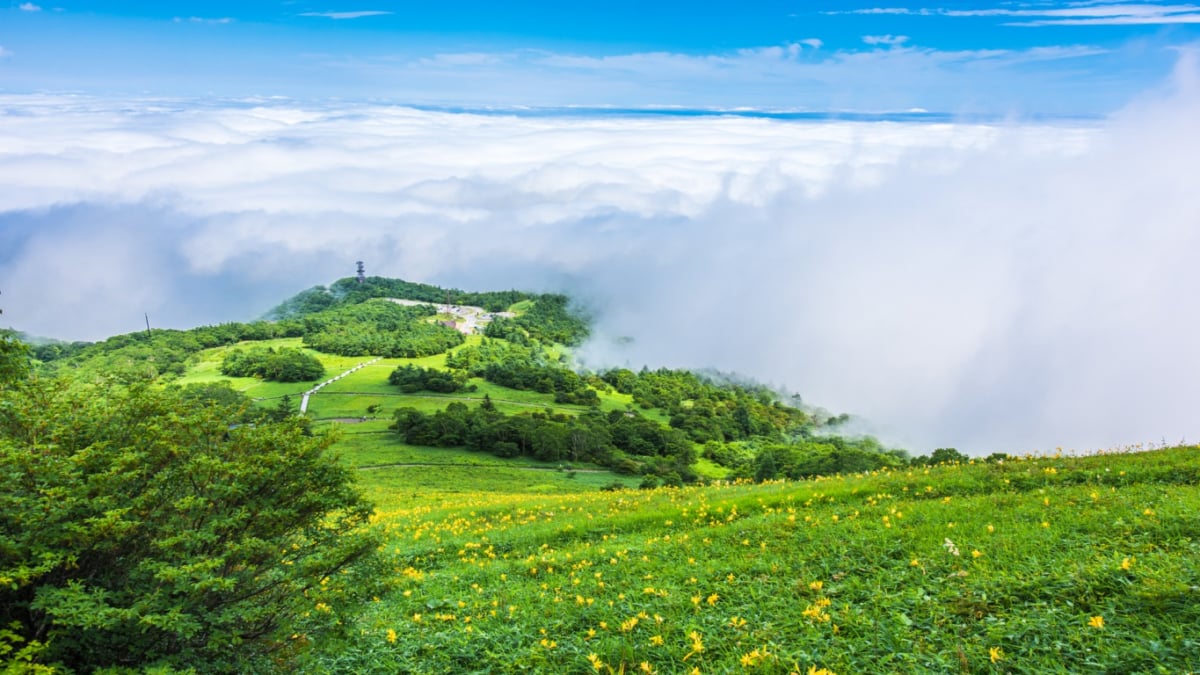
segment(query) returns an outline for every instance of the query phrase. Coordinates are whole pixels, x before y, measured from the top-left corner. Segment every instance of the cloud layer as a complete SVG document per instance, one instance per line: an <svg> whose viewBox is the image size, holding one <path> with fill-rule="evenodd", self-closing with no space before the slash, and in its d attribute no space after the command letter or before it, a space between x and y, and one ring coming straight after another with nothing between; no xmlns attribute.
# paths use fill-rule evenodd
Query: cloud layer
<svg viewBox="0 0 1200 675"><path fill-rule="evenodd" d="M720 117L478 115L363 105L304 105L274 99L198 106L194 101L107 101L67 97L0 97L0 279L6 320L29 332L85 339L137 329L145 311L157 326L251 318L295 290L352 274L354 260L366 260L369 273L475 288L567 289L585 300L598 316L599 334L583 353L589 363L720 368L741 372L797 392L813 403L862 415L883 437L922 452L946 444L975 452L1100 447L1197 434L1194 412L1200 404L1200 359L1193 358L1200 270L1191 259L1200 244L1200 122L1195 76L1186 59L1171 89L1145 97L1103 124L1009 125L767 120Z"/></svg>

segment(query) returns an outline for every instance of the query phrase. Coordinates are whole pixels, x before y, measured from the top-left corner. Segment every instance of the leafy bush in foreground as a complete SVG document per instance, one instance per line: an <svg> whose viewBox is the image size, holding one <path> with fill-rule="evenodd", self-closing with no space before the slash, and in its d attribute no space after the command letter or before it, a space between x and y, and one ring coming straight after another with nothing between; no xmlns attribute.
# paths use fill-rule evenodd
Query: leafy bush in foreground
<svg viewBox="0 0 1200 675"><path fill-rule="evenodd" d="M85 672L100 668L162 666L220 673L284 669L300 643L290 639L294 632L319 634L337 625L365 586L350 573L376 546L365 526L372 510L353 486L352 474L327 454L331 438L309 436L299 420L252 426L230 426L235 411L219 406L190 406L174 391L24 380L0 392L0 628L0 650L20 644L33 661Z"/></svg>

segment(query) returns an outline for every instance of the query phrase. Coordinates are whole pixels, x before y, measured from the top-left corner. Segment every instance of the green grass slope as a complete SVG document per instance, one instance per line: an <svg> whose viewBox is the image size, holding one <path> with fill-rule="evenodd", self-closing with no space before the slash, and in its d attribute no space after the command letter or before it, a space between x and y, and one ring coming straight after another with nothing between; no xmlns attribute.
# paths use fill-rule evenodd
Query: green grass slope
<svg viewBox="0 0 1200 675"><path fill-rule="evenodd" d="M419 491L409 479L365 470L360 476L377 497L394 591L376 601L345 639L319 644L306 668L312 672L398 673L542 672L659 673L863 673L868 672L1185 673L1200 667L1200 447L1131 454L970 464L882 472L810 481L538 496L480 491L448 494Z"/></svg>

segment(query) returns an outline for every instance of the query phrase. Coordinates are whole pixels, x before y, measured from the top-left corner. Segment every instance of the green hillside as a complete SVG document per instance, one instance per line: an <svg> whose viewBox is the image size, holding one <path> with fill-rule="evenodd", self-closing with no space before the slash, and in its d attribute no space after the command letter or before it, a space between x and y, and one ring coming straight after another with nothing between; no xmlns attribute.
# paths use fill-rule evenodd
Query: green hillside
<svg viewBox="0 0 1200 675"><path fill-rule="evenodd" d="M574 367L571 349L588 335L588 323L564 296L460 291L373 277L363 284L347 279L299 293L260 321L117 336L96 344L48 342L27 347L0 335L0 663L10 672L90 672L100 666L167 672L459 673L481 672L698 673L1050 672L1177 673L1200 671L1200 447L1073 457L968 459L949 447L917 455L837 433L846 416L795 406L764 387L714 375L654 368L589 371Z"/></svg>
<svg viewBox="0 0 1200 675"><path fill-rule="evenodd" d="M385 474L363 474L378 504L391 590L371 603L345 639L320 641L304 667L312 672L601 672L716 673L1193 672L1200 660L1200 447L1140 453L942 465L813 480L535 497L481 490L465 494L391 492Z"/></svg>
<svg viewBox="0 0 1200 675"><path fill-rule="evenodd" d="M349 278L301 292L268 313L269 320L123 335L95 344L47 344L33 347L43 371L205 389L227 384L262 409L299 412L305 394L319 383L334 379L309 396L303 412L318 430L343 427L357 439L343 448L348 463L357 465L360 450L377 457L397 443L451 449L467 448L496 456L497 461L519 457L554 464L580 464L638 478L639 484L689 484L706 478L800 476L901 465L909 459L904 452L885 449L871 438L849 439L837 435L834 426L839 419L793 407L766 388L726 382L690 372L664 369L580 371L572 365L570 348L589 334L587 319L575 311L567 297L517 292L467 292L372 276L361 283ZM453 327L454 312L466 307L479 325Z"/></svg>

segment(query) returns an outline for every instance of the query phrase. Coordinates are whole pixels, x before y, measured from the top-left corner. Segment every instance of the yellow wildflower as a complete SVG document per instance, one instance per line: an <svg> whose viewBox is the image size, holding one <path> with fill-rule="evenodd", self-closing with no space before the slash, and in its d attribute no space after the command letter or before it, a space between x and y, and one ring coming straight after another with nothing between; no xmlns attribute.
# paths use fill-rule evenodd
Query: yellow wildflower
<svg viewBox="0 0 1200 675"><path fill-rule="evenodd" d="M989 650L989 657L992 663L997 663L1004 658L1004 653L1001 647L991 647Z"/></svg>
<svg viewBox="0 0 1200 675"><path fill-rule="evenodd" d="M1099 629L1104 629L1104 620L1102 616L1094 616L1089 619L1088 624L1091 627Z"/></svg>

